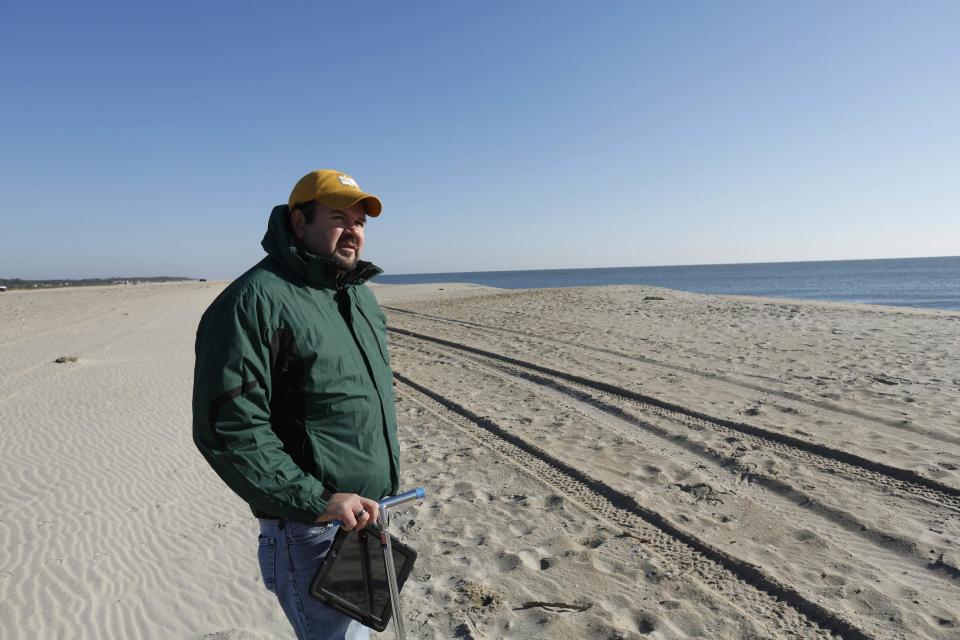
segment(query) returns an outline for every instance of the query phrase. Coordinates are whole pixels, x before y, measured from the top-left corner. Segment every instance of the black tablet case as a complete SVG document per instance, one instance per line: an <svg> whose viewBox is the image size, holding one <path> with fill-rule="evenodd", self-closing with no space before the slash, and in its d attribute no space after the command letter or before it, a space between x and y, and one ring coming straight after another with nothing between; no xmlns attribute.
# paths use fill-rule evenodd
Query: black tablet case
<svg viewBox="0 0 960 640"><path fill-rule="evenodd" d="M380 539L380 530L373 524L358 532L339 529L331 548L311 583L310 592L312 596L378 632L385 629L392 613L384 557ZM411 572L417 555L415 550L391 536L392 552L399 590Z"/></svg>

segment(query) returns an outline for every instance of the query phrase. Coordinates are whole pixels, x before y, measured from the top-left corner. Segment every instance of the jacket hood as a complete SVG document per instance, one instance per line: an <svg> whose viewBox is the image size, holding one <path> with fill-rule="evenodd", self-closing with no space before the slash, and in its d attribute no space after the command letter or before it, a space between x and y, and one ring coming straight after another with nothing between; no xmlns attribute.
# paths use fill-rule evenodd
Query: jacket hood
<svg viewBox="0 0 960 640"><path fill-rule="evenodd" d="M261 244L269 256L282 267L311 285L333 288L337 287L337 268L335 262L329 257L314 254L299 246L288 230L287 220L289 209L288 205L278 205L273 208L269 218L267 230ZM340 279L341 285L360 284L381 273L382 269L371 263L360 260L352 271L343 275Z"/></svg>

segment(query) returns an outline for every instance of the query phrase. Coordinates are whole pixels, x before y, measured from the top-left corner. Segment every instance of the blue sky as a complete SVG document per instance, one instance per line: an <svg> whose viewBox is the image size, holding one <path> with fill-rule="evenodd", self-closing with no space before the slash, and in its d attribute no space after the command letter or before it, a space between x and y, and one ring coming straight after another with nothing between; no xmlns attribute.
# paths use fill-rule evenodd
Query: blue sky
<svg viewBox="0 0 960 640"><path fill-rule="evenodd" d="M294 181L314 167L345 170L384 201L384 214L369 225L366 256L392 273L960 255L960 2L608 2L264 3L13 2L5 6L0 38L0 277L40 278L157 274L231 279L263 256L259 244L271 206L285 201Z"/></svg>

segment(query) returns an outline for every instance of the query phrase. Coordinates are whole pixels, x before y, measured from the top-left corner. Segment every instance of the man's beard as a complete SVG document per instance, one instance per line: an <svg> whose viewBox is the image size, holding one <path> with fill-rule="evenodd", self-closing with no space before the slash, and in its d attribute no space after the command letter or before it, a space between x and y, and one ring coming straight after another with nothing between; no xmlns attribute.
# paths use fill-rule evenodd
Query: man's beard
<svg viewBox="0 0 960 640"><path fill-rule="evenodd" d="M359 260L359 256L357 252L353 252L351 257L346 257L337 253L336 249L330 256L339 271L346 272L352 271L356 266Z"/></svg>

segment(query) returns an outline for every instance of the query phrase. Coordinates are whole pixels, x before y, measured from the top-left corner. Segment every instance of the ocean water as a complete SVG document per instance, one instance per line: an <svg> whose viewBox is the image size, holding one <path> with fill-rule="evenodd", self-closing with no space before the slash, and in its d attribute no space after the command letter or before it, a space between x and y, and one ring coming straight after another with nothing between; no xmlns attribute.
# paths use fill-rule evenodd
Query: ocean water
<svg viewBox="0 0 960 640"><path fill-rule="evenodd" d="M375 281L384 284L401 284L459 282L479 284L502 288L539 288L634 284L643 284L699 293L749 295L779 298L823 300L949 310L960 310L960 256L950 257L713 265L536 270L392 275L380 275Z"/></svg>

